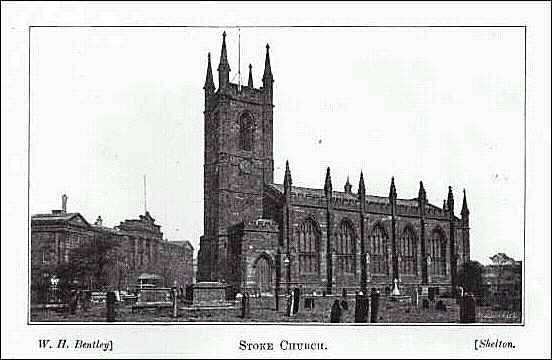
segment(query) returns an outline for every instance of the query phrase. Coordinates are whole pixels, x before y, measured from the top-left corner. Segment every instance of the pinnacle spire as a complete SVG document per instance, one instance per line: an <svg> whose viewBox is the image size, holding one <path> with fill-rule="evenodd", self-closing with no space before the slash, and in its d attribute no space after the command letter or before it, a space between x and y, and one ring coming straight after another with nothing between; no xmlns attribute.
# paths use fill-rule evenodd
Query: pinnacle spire
<svg viewBox="0 0 552 360"><path fill-rule="evenodd" d="M466 192L464 188L463 193L463 201L461 213L462 217L469 215L469 210L467 204L466 196Z"/></svg>
<svg viewBox="0 0 552 360"><path fill-rule="evenodd" d="M351 193L352 191L352 185L350 183L349 176L347 176L347 178L346 182L344 186L344 189L346 193Z"/></svg>
<svg viewBox="0 0 552 360"><path fill-rule="evenodd" d="M264 72L262 80L264 84L268 82L272 82L273 78L271 70L270 60L269 51L270 46L267 43L266 48L265 65Z"/></svg>
<svg viewBox="0 0 552 360"><path fill-rule="evenodd" d="M215 89L213 78L211 63L211 57L210 53L208 53L208 58L207 71L205 83L203 89L209 92Z"/></svg>
<svg viewBox="0 0 552 360"><path fill-rule="evenodd" d="M286 189L289 185L290 188L292 184L291 174L289 166L289 161L286 160L286 166L284 180L284 186Z"/></svg>
<svg viewBox="0 0 552 360"><path fill-rule="evenodd" d="M325 183L324 189L327 196L330 195L331 197L332 189L332 185L330 171L330 167L328 167L327 170L326 174Z"/></svg>
<svg viewBox="0 0 552 360"><path fill-rule="evenodd" d="M453 195L452 188L453 187L449 186L448 191L448 195L447 200L448 210L451 210L449 211L454 212L454 199Z"/></svg>
<svg viewBox="0 0 552 360"><path fill-rule="evenodd" d="M358 193L361 194L365 194L366 192L365 185L364 181L363 172L361 171L359 183L358 189Z"/></svg>
<svg viewBox="0 0 552 360"><path fill-rule="evenodd" d="M221 51L220 61L217 70L219 73L219 89L224 87L229 81L229 76L230 68L227 57L226 41L225 40L226 36L226 32L224 30L223 35L223 41Z"/></svg>
<svg viewBox="0 0 552 360"><path fill-rule="evenodd" d="M396 189L394 181L394 177L392 177L391 181L389 197L390 198L396 199L397 196Z"/></svg>
<svg viewBox="0 0 552 360"><path fill-rule="evenodd" d="M254 87L252 75L252 66L253 65L249 64L249 70L248 83L248 87L252 88Z"/></svg>
<svg viewBox="0 0 552 360"><path fill-rule="evenodd" d="M422 199L425 200L427 199L426 194L426 192L422 181L420 181L419 184L419 190L418 199Z"/></svg>

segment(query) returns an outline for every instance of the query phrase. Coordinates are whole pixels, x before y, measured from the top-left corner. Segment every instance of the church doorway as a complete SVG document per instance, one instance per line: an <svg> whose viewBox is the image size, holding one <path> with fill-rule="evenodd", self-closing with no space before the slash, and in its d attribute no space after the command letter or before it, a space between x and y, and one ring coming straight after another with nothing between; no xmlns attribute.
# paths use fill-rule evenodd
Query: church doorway
<svg viewBox="0 0 552 360"><path fill-rule="evenodd" d="M270 259L265 256L260 256L256 262L255 269L256 282L258 291L262 294L268 294L272 293L272 274L270 262Z"/></svg>

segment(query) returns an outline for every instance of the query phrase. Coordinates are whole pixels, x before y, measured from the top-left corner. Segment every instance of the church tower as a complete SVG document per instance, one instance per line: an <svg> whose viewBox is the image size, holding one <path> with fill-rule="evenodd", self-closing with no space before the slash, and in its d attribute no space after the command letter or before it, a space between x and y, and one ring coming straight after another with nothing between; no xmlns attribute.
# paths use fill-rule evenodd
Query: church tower
<svg viewBox="0 0 552 360"><path fill-rule="evenodd" d="M205 85L204 136L204 235L201 241L199 259L199 281L223 281L227 272L228 231L229 227L242 222L253 221L262 217L264 184L273 183L273 80L270 63L269 46L266 46L265 65L261 88L254 88L252 77L253 69L249 66L249 80L247 86L232 83L226 45L226 35L224 31L218 69L218 90L214 84L210 55L208 55L207 73Z"/></svg>

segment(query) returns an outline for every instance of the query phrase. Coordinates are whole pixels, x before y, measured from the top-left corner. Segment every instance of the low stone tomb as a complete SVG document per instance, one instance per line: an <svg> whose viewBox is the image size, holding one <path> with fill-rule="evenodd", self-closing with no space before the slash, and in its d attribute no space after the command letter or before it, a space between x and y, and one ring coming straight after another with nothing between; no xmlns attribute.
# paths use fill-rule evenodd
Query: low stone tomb
<svg viewBox="0 0 552 360"><path fill-rule="evenodd" d="M132 306L132 311L135 312L136 310L147 309L153 309L170 308L172 305L172 297L171 288L144 288L137 291L137 297L136 301Z"/></svg>

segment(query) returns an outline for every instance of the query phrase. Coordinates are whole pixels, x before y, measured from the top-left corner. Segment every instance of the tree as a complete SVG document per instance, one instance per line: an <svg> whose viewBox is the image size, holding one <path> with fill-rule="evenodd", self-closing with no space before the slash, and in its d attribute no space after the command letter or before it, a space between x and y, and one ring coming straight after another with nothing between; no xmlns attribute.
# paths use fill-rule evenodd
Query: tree
<svg viewBox="0 0 552 360"><path fill-rule="evenodd" d="M464 264L463 264L458 274L458 282L459 286L462 286L464 290L478 296L482 295L483 288L482 275L484 266L480 263L476 261L470 261Z"/></svg>
<svg viewBox="0 0 552 360"><path fill-rule="evenodd" d="M117 263L118 257L118 249L119 245L108 233L96 232L91 240L72 250L70 254L68 263L58 265L57 274L59 274L61 287L65 289L70 289L80 282L79 287L84 288L88 287L98 289L108 288L110 280L116 274L111 274L110 270L114 269Z"/></svg>

